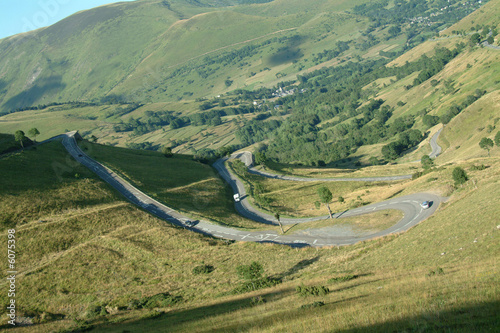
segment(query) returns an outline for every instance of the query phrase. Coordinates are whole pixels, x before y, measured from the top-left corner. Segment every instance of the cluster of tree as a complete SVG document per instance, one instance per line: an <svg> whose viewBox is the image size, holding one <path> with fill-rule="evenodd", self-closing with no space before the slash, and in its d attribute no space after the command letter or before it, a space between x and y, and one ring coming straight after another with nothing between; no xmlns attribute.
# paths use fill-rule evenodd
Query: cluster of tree
<svg viewBox="0 0 500 333"><path fill-rule="evenodd" d="M378 1L371 1L367 3L355 6L353 12L358 15L362 15L370 18L383 24L404 23L410 18L415 17L424 16L429 9L428 2L424 0L410 0L407 2L404 0L396 0L394 7L387 8L390 2L386 0L380 0Z"/></svg>
<svg viewBox="0 0 500 333"><path fill-rule="evenodd" d="M380 41L371 33L363 33L356 41L355 45L354 45L356 49L358 49L362 51L366 51L367 50L373 46L377 45Z"/></svg>
<svg viewBox="0 0 500 333"><path fill-rule="evenodd" d="M486 92L485 90L481 90L477 89L474 94L470 95L468 95L464 101L459 105L452 105L444 114L439 117L440 121L444 124L446 124L450 122L452 118L459 114L460 112L476 101L483 96Z"/></svg>
<svg viewBox="0 0 500 333"><path fill-rule="evenodd" d="M259 141L261 141L268 138L269 133L271 133L275 130L280 127L281 121L276 120L264 121L252 120L242 127L236 131L236 136L241 142L245 147Z"/></svg>
<svg viewBox="0 0 500 333"><path fill-rule="evenodd" d="M438 49L433 57L424 56L413 62L397 67L385 67L386 60L368 61L361 63L348 62L343 66L326 68L305 74L299 78L300 85L296 89L306 89L308 94L295 94L280 98L283 110L291 110L291 115L283 121L248 122L236 132L236 136L245 145L268 139L271 141L264 152L267 158L287 163L299 163L313 165L327 163L346 158L360 146L382 142L399 134L401 138L387 149L387 155L391 159L420 141L423 135L419 132L408 132L415 122L414 116L400 117L390 123L386 123L391 116L393 109L387 105L381 106L384 101L376 100L367 101L370 94L363 87L379 78L395 76L399 80L415 72L432 71L436 73L463 49L463 45L458 45L454 50ZM433 124L438 120L433 115L425 118L426 123ZM360 108L362 102L367 103ZM335 120L324 123L333 118Z"/></svg>
<svg viewBox="0 0 500 333"><path fill-rule="evenodd" d="M477 0L475 4L471 1L464 4L460 1L450 0L439 0L435 1L417 0L394 0L394 6L389 7L389 1L385 0L379 0L356 6L353 11L356 14L368 17L379 24L386 24L403 23L408 21L413 18L425 18L426 23L453 23L458 21L472 12L482 3Z"/></svg>
<svg viewBox="0 0 500 333"><path fill-rule="evenodd" d="M148 150L157 151L160 147L160 145L156 144L152 143L154 142L145 141L147 142L136 143L130 142L126 143L127 148L133 149Z"/></svg>
<svg viewBox="0 0 500 333"><path fill-rule="evenodd" d="M391 58L395 58L401 55L405 52L404 50L398 51L385 51L381 50L380 52L379 50L379 55L383 57Z"/></svg>
<svg viewBox="0 0 500 333"><path fill-rule="evenodd" d="M132 103L125 106L118 107L114 110L110 110L106 111L105 116L107 118L115 116L116 117L120 117L124 115L128 114L134 111L143 106L143 104L137 103Z"/></svg>
<svg viewBox="0 0 500 333"><path fill-rule="evenodd" d="M179 128L184 126L190 122L189 118L185 117L180 118L175 116L172 111L161 111L155 112L151 111L147 111L145 114L144 120L141 120L130 117L127 123L121 120L118 124L114 125L114 130L117 132L127 132L132 131L136 135L141 135L160 129L165 126L169 126L173 129Z"/></svg>
<svg viewBox="0 0 500 333"><path fill-rule="evenodd" d="M72 107L73 108L80 108L90 106L94 106L101 105L100 103L82 102L72 101L68 101L70 102L56 102L44 104L40 104L35 106L31 106L21 107L11 110L8 110L0 112L0 116L1 116L12 113L25 111L38 110L46 109L46 108L54 106L60 106L67 105Z"/></svg>
<svg viewBox="0 0 500 333"><path fill-rule="evenodd" d="M248 45L238 49L229 51L219 54L204 57L199 63L189 63L178 68L169 75L166 79L171 79L177 77L186 76L194 71L204 79L206 79L217 72L221 67L228 66L243 62L244 60L256 55L265 47L271 44L290 44L300 38L297 34L293 36L275 37L264 41L258 44Z"/></svg>
<svg viewBox="0 0 500 333"><path fill-rule="evenodd" d="M398 140L390 143L382 147L382 153L385 159L389 161L393 160L401 156L404 151L410 148L415 146L422 141L423 137L422 133L416 129L412 129L399 134Z"/></svg>
<svg viewBox="0 0 500 333"><path fill-rule="evenodd" d="M133 132L134 135L143 135L163 128L167 126L171 129L175 129L187 126L203 126L201 125L217 126L223 123L221 117L230 115L234 115L252 113L256 111L255 107L251 105L240 105L233 107L229 107L222 109L213 109L208 111L196 113L188 116L179 117L175 115L173 111L146 111L144 116L140 119L131 117L126 121L120 120L120 122L114 125L115 132ZM121 111L128 113L132 108L136 107L136 104L129 106ZM263 120L269 116L266 112L257 119ZM212 108L213 102L207 102L203 103L211 106Z"/></svg>
<svg viewBox="0 0 500 333"><path fill-rule="evenodd" d="M347 50L349 50L350 46L349 45L350 41L347 42L343 41L337 41L335 47L332 49L328 50L324 50L324 51L317 54L313 57L312 61L318 64L323 62L328 61L337 57Z"/></svg>
<svg viewBox="0 0 500 333"><path fill-rule="evenodd" d="M221 116L225 116L226 112L220 109L216 110L211 110L207 112L197 113L194 114L189 116L190 124L194 126L200 126L205 125L216 126L222 124Z"/></svg>
<svg viewBox="0 0 500 333"><path fill-rule="evenodd" d="M447 63L457 56L465 46L464 44L459 44L453 51L443 47L441 48L436 48L435 54L431 59L424 54L420 59L421 65L423 67L418 76L414 79L413 86L416 86L422 83L441 71Z"/></svg>
<svg viewBox="0 0 500 333"><path fill-rule="evenodd" d="M32 128L28 131L28 135L34 139L32 140L31 140L26 136L25 132L21 130L17 130L14 135L14 140L19 143L22 149L23 149L27 146L33 145L36 141L36 137L40 134L39 130L36 128ZM0 153L3 153L13 151L19 149L16 147L10 147L5 150Z"/></svg>
<svg viewBox="0 0 500 333"><path fill-rule="evenodd" d="M194 160L203 163L207 164L215 162L218 159L229 155L236 150L243 146L237 145L233 145L231 146L224 146L219 148L215 150L208 148L204 148L196 151L193 157Z"/></svg>

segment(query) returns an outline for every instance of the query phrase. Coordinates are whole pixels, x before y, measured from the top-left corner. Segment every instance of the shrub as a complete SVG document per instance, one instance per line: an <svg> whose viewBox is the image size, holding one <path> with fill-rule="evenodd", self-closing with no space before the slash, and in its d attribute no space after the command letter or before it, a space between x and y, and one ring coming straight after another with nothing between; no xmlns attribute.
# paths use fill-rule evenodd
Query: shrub
<svg viewBox="0 0 500 333"><path fill-rule="evenodd" d="M453 170L452 175L455 182L455 185L460 185L468 181L468 177L465 171L465 170L460 167L457 167Z"/></svg>
<svg viewBox="0 0 500 333"><path fill-rule="evenodd" d="M249 280L256 280L261 278L263 272L263 268L261 264L255 261L248 265L241 265L236 268L238 276L239 276L244 279Z"/></svg>
<svg viewBox="0 0 500 333"><path fill-rule="evenodd" d="M139 300L132 300L129 302L128 309L138 309L145 308L150 309L158 307L169 307L182 301L182 296L174 296L167 292L168 293L160 293L149 297L145 297Z"/></svg>
<svg viewBox="0 0 500 333"><path fill-rule="evenodd" d="M302 285L296 287L296 292L300 295L305 297L306 296L322 296L327 295L330 291L328 287L324 286L306 286Z"/></svg>
<svg viewBox="0 0 500 333"><path fill-rule="evenodd" d="M107 314L108 313L105 306L97 305L93 305L88 308L86 314L86 318L91 319L95 318L99 316L103 316Z"/></svg>
<svg viewBox="0 0 500 333"><path fill-rule="evenodd" d="M213 266L209 265L201 265L193 268L192 273L196 275L201 274L207 274L211 273L215 269Z"/></svg>
<svg viewBox="0 0 500 333"><path fill-rule="evenodd" d="M423 155L421 159L421 163L423 168L426 169L426 170L431 168L434 164L433 160L428 156L430 155Z"/></svg>
<svg viewBox="0 0 500 333"><path fill-rule="evenodd" d="M277 278L265 277L267 278L263 278L256 280L249 281L244 283L232 290L230 294L240 294L265 288L270 287L276 286L282 282L281 279Z"/></svg>
<svg viewBox="0 0 500 333"><path fill-rule="evenodd" d="M315 302L310 304L306 304L301 306L301 309L306 309L320 307L325 305L325 303L321 301L317 301Z"/></svg>
<svg viewBox="0 0 500 333"><path fill-rule="evenodd" d="M435 270L431 270L427 275L428 276L440 275L444 274L444 270L440 267Z"/></svg>
<svg viewBox="0 0 500 333"><path fill-rule="evenodd" d="M326 282L330 283L341 282L349 281L355 279L359 277L358 275L344 275L346 276L342 276L331 278Z"/></svg>
<svg viewBox="0 0 500 333"><path fill-rule="evenodd" d="M143 308L147 308L150 309L158 307L168 307L173 305L181 301L182 297L178 296L174 296L170 294L168 292L166 293L160 293L147 298L146 298L144 303Z"/></svg>
<svg viewBox="0 0 500 333"><path fill-rule="evenodd" d="M474 165L469 169L472 171L480 171L484 170L488 167L483 164L479 165Z"/></svg>

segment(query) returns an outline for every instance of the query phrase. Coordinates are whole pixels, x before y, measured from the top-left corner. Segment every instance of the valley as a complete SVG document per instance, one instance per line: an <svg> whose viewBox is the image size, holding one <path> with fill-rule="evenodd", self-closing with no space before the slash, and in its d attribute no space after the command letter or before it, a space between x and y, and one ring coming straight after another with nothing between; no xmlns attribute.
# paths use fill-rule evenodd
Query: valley
<svg viewBox="0 0 500 333"><path fill-rule="evenodd" d="M167 0L138 0L111 4L76 13L51 26L0 39L0 244L10 249L1 252L0 331L29 332L449 332L494 331L498 325L500 229L500 127L500 2L494 1L435 0Z"/></svg>

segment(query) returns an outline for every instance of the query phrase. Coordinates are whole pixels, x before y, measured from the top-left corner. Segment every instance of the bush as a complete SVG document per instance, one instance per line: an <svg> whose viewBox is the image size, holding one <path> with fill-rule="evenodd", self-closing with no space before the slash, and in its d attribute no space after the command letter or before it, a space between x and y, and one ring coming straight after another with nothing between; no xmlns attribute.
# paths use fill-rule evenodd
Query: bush
<svg viewBox="0 0 500 333"><path fill-rule="evenodd" d="M489 167L482 164L480 165L474 165L469 169L472 171L480 171L484 170Z"/></svg>
<svg viewBox="0 0 500 333"><path fill-rule="evenodd" d="M358 275L344 275L346 276L342 276L331 278L327 281L328 283L343 282L349 281L354 279L358 278Z"/></svg>
<svg viewBox="0 0 500 333"><path fill-rule="evenodd" d="M330 291L328 287L324 286L306 286L302 285L296 287L296 292L300 295L305 297L306 296L322 296L327 295Z"/></svg>
<svg viewBox="0 0 500 333"><path fill-rule="evenodd" d="M427 275L428 276L440 275L444 274L444 270L440 267L438 268L434 271L435 270L431 270Z"/></svg>
<svg viewBox="0 0 500 333"><path fill-rule="evenodd" d="M265 288L270 287L276 286L282 282L281 279L276 278L266 277L267 278L263 278L256 280L249 281L242 284L231 291L231 294L240 294Z"/></svg>
<svg viewBox="0 0 500 333"><path fill-rule="evenodd" d="M306 304L301 306L301 309L306 309L320 307L325 305L325 303L321 301L317 301L315 302L310 304Z"/></svg>
<svg viewBox="0 0 500 333"><path fill-rule="evenodd" d="M93 319L99 316L104 316L108 313L105 306L97 305L93 305L88 308L86 314L86 318L91 319Z"/></svg>
<svg viewBox="0 0 500 333"><path fill-rule="evenodd" d="M160 293L149 297L145 297L139 300L132 300L129 302L128 309L140 309L145 308L150 309L158 307L169 307L182 301L182 296L174 296L167 292L168 293Z"/></svg>
<svg viewBox="0 0 500 333"><path fill-rule="evenodd" d="M465 170L460 167L457 167L453 170L452 175L455 182L455 185L460 185L468 181L468 177L465 171Z"/></svg>
<svg viewBox="0 0 500 333"><path fill-rule="evenodd" d="M256 280L260 279L264 270L261 264L255 261L248 265L243 265L239 266L236 268L238 276L246 280Z"/></svg>
<svg viewBox="0 0 500 333"><path fill-rule="evenodd" d="M211 273L215 269L213 266L209 265L201 265L193 268L192 273L196 275L201 274L207 274Z"/></svg>
<svg viewBox="0 0 500 333"><path fill-rule="evenodd" d="M171 294L167 293L160 293L147 298L146 298L144 303L143 308L147 308L150 309L158 307L169 307L181 301L182 298L179 296L172 296Z"/></svg>

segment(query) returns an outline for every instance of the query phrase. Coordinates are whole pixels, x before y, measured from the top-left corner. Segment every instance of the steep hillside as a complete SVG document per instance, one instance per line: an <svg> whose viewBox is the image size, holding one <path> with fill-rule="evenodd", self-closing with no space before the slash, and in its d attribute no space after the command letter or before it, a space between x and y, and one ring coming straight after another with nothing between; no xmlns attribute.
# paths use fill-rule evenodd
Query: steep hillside
<svg viewBox="0 0 500 333"><path fill-rule="evenodd" d="M59 142L53 142L0 160L0 208L2 224L0 239L7 244L8 229L14 229L16 237L16 294L17 314L28 326L15 328L20 332L93 330L109 332L138 331L148 332L163 331L223 331L246 330L264 332L282 331L300 332L306 330L321 332L336 330L381 332L425 329L462 332L493 329L498 321L498 274L499 232L497 226L500 166L498 157L485 157L464 163L444 166L412 182L394 186L391 191L437 191L451 187L452 196L432 217L405 233L341 248L296 249L285 246L216 240L172 226L147 214L126 201L91 172L72 161ZM170 160L158 154L85 144L87 151L159 199L182 207L189 212L205 214L217 208L210 200L230 200L230 194L219 190L210 168L180 156ZM259 282L246 282L236 268L254 261L263 265L263 275L283 281L278 286L254 290L250 286ZM461 186L453 186L451 172L458 165L467 170L470 181ZM8 327L4 308L2 328ZM0 286L7 288L5 271ZM0 298L2 305L9 301L4 293ZM485 169L474 168L478 163L487 165ZM7 262L5 251L0 260ZM221 212L230 216L231 210ZM377 188L370 189L376 196Z"/></svg>
<svg viewBox="0 0 500 333"><path fill-rule="evenodd" d="M109 143L156 149L168 143L178 151L192 151L200 161L228 150L206 151L236 142L260 152L267 168L304 176L351 174L357 176L416 173L414 179L381 184L345 183L333 189L336 211L415 192L431 192L448 198L431 217L406 232L348 246L333 248L298 248L267 243L234 242L202 236L160 220L133 205L67 153L59 140L0 156L0 242L6 248L15 233L16 314L25 326L10 327L7 316L8 292L0 293L0 329L18 332L70 332L91 330L97 332L428 332L496 331L499 323L500 197L500 148L497 144L488 152L478 146L483 137L494 139L499 131L500 85L500 49L480 45L471 37L478 33L481 41L500 27L499 1L493 1L436 37L399 56L388 51L403 49L408 36L397 35L381 42L390 30L383 20L398 13L395 3L314 0L316 7L303 0L248 1L204 0L161 1L145 0L82 12L59 23L66 31L53 27L0 41L0 72L2 105L20 105L84 99L88 102L34 108L0 117L0 129L10 133L35 126L47 137L68 129L83 129ZM82 149L150 195L191 216L246 229L261 227L237 215L229 189L210 166L181 155L167 158L161 154L82 142ZM249 179L261 194L288 214L306 215L317 208L317 188L322 183L300 184L256 177ZM209 95L219 89L230 91L234 86L273 84L300 73L296 80L280 84L281 89L236 91L214 99L165 102L162 97ZM444 126L439 141L444 150L426 172L417 160L429 152L428 137ZM417 146L390 157L384 147L417 134L427 134ZM131 46L112 39L90 38L110 30L124 40L135 41L145 49L129 53ZM11 134L0 134L0 153L20 148ZM215 23L228 43L211 40L218 48L245 42L216 52L208 44ZM362 217L352 223L388 223L388 214ZM79 52L79 44L100 48L94 58ZM0 274L0 289L11 289L6 268ZM453 174L460 166L468 178L459 184ZM133 22L146 21L141 37L135 34ZM343 38L356 38L345 51L336 41ZM140 103L119 103L118 98L137 95ZM379 30L372 35L364 24L380 22ZM259 38L249 44L231 34L232 29L248 39ZM243 73L259 66L270 66L252 76ZM236 28L239 19L247 26L259 21L255 29ZM0 260L7 267L9 252L4 248ZM227 64L216 70L215 57ZM437 9L449 2L433 1ZM371 46L370 34L379 40ZM323 62L336 66L321 69ZM115 70L107 65L116 59ZM242 59L237 50L248 52ZM107 95L109 101L96 101ZM323 42L330 46L323 52Z"/></svg>
<svg viewBox="0 0 500 333"><path fill-rule="evenodd" d="M113 4L78 13L61 21L50 27L0 40L0 112L10 112L20 108L57 102L117 100L135 102L168 101L217 95L237 88L267 86L275 84L284 79L294 79L297 73L330 61L335 57L324 57L314 60L316 54L326 51L333 51L336 42L350 42L350 52L340 52L344 59L356 56L379 57L379 50L395 52L419 43L423 38L450 24L454 20L451 14L431 23L411 25L408 19L377 17L380 4L366 7L367 0L349 1L315 0L306 4L300 1L237 1L140 0L132 2ZM427 15L439 11L439 3L431 3L421 6L404 8L408 15ZM458 2L449 13L460 16L478 7L478 3L474 2L464 7Z"/></svg>

